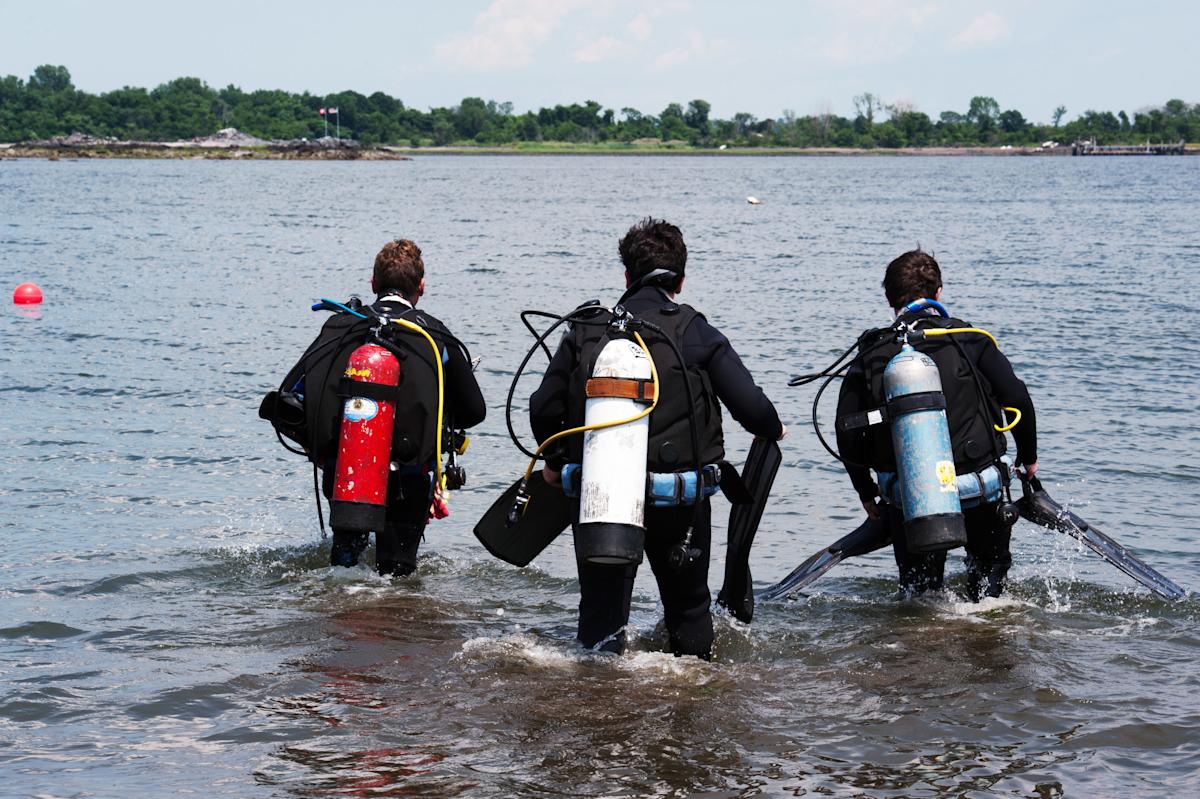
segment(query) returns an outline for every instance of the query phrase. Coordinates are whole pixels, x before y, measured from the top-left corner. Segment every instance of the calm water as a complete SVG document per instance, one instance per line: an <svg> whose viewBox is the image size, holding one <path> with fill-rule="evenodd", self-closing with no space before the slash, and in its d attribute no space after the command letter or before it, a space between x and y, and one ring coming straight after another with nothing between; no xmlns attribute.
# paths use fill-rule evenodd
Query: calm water
<svg viewBox="0 0 1200 799"><path fill-rule="evenodd" d="M1039 410L1043 477L1051 492L1185 586L1200 587L1200 424L1198 420L1200 159L425 158L408 163L0 162L0 289L35 278L49 299L37 312L0 312L0 793L6 796L449 796L1183 796L1200 792L1200 601L1160 602L1063 536L1020 523L1011 597L986 604L895 598L889 552L840 565L802 602L762 607L750 628L718 618L717 660L712 665L664 656L654 584L644 568L634 598L632 651L618 659L581 654L572 643L576 594L569 536L523 571L490 559L469 533L474 520L523 465L503 430L503 398L513 368L530 342L515 314L527 306L563 311L590 297L617 298L617 236L647 212L679 222L692 251L686 295L729 335L793 429L752 563L762 586L857 524L861 512L845 477L822 451L808 425L812 388L786 389L787 376L823 366L864 328L888 320L878 283L887 260L918 242L942 260L951 310L992 330L1032 390ZM452 518L430 526L418 575L391 582L364 569L331 571L318 533L306 464L281 450L255 410L322 321L307 309L313 298L364 292L373 253L391 236L417 238L429 265L427 304L483 357L479 376L492 411L468 452L469 489L454 496ZM744 456L748 435L729 433L731 457ZM725 552L718 545L711 575L718 584Z"/></svg>

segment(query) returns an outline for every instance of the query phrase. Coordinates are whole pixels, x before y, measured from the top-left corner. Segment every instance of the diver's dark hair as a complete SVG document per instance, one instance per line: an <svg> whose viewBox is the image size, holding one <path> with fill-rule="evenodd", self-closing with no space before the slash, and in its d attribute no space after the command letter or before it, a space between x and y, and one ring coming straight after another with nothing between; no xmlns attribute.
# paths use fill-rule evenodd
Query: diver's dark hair
<svg viewBox="0 0 1200 799"><path fill-rule="evenodd" d="M631 282L635 282L657 270L665 270L670 273L647 280L647 285L660 285L671 290L675 290L684 276L687 257L687 251L680 228L666 221L647 217L631 227L619 243L619 254Z"/></svg>
<svg viewBox="0 0 1200 799"><path fill-rule="evenodd" d="M420 248L412 241L407 239L397 239L386 244L377 255L374 264L375 290L381 294L390 291L396 291L411 299L417 294L425 270Z"/></svg>
<svg viewBox="0 0 1200 799"><path fill-rule="evenodd" d="M924 298L933 299L938 289L942 287L942 278L939 265L932 255L918 248L903 254L892 261L887 267L882 284L889 305L894 309L898 309L915 300Z"/></svg>

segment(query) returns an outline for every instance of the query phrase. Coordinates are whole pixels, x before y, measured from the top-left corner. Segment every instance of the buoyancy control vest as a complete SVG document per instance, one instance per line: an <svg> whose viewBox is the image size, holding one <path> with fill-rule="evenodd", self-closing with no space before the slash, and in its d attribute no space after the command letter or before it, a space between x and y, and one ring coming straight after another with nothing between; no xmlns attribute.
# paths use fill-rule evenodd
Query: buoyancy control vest
<svg viewBox="0 0 1200 799"><path fill-rule="evenodd" d="M1007 445L1004 435L995 431L993 425L1004 418L984 374L967 361L968 351L963 342L954 336L939 336L922 339L913 343L914 348L930 357L937 365L946 402L946 411L956 471L962 474L979 471L1005 453ZM884 405L884 370L888 363L900 350L900 343L895 341L870 349L887 337L896 338L894 328L880 328L867 331L858 340L862 368L873 404L878 407ZM872 425L867 432L869 463L876 470L896 472L896 458L888 425ZM918 328L963 328L971 325L959 319L923 315L915 320ZM980 397L979 386L985 395Z"/></svg>
<svg viewBox="0 0 1200 799"><path fill-rule="evenodd" d="M669 336L682 353L684 331L700 313L686 304L670 303L661 307L634 313L634 317L656 325L662 332L645 327L640 332L648 347L659 374L660 388L658 404L651 414L647 455L648 470L656 472L675 472L693 468L695 461L692 450L687 389L683 381L690 381L694 400L701 464L721 462L724 458L720 407L708 376L701 368L690 364L684 369L665 337ZM599 325L572 325L568 333L578 357L568 388L568 428L584 424L585 388L607 330ZM570 462L582 462L583 436L571 436L567 441L567 455ZM602 321L612 317L608 311L597 308L595 320Z"/></svg>
<svg viewBox="0 0 1200 799"><path fill-rule="evenodd" d="M344 375L350 356L356 348L367 341L377 321L342 312L329 318L312 344L283 380L279 391L295 393L303 399L304 427L299 436L289 435L306 449L310 460L323 466L336 451L344 401L351 388L344 383ZM437 370L429 343L415 332L390 323L381 332L399 360L401 372L391 459L402 465L424 465L434 458L436 440L433 428L436 423L438 397ZM450 334L441 322L428 314L414 309L395 315L425 328L444 351L447 344L438 334ZM443 426L450 428L453 424L447 407Z"/></svg>

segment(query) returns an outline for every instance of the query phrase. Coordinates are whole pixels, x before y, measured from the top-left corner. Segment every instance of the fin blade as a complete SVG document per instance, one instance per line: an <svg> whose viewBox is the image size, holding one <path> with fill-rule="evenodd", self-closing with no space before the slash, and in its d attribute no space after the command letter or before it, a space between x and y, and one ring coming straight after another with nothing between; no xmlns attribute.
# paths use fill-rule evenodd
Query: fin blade
<svg viewBox="0 0 1200 799"><path fill-rule="evenodd" d="M1039 482L1032 480L1023 483L1024 494L1017 504L1022 517L1042 527L1066 534L1078 540L1109 563L1160 597L1171 600L1182 598L1187 594L1184 589L1135 556L1125 547L1109 536L1103 533L1074 513L1064 509L1044 490Z"/></svg>
<svg viewBox="0 0 1200 799"><path fill-rule="evenodd" d="M757 598L766 601L782 598L790 598L847 558L868 554L886 546L890 541L886 521L868 518L858 528L809 558L778 583L757 593Z"/></svg>
<svg viewBox="0 0 1200 799"><path fill-rule="evenodd" d="M777 442L756 438L751 446L740 478L753 500L749 503L731 505L727 533L727 551L724 582L717 596L717 603L729 610L734 617L748 624L753 617L754 597L749 561L751 548L776 476L782 462L782 454Z"/></svg>
<svg viewBox="0 0 1200 799"><path fill-rule="evenodd" d="M535 471L527 484L530 500L523 516L511 527L508 523L508 515L514 503L521 481L516 481L497 499L474 527L474 534L480 542L494 557L520 567L526 566L565 530L571 524L574 512L574 502L556 487L546 484L540 471Z"/></svg>

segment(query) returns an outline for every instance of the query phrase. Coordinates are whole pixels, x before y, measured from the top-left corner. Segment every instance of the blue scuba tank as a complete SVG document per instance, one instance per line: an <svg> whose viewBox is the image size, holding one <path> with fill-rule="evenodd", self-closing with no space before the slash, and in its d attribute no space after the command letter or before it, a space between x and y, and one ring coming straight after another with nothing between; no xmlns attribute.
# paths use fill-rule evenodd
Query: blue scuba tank
<svg viewBox="0 0 1200 799"><path fill-rule="evenodd" d="M884 393L895 455L905 534L909 552L932 552L948 550L966 544L966 532L957 487L957 480L939 370L933 359L916 350L906 341L898 354L889 361L883 375Z"/></svg>

